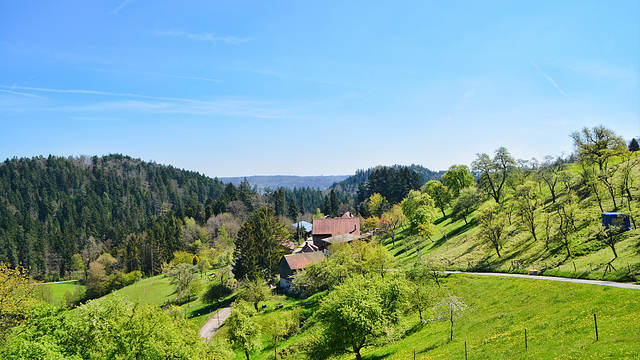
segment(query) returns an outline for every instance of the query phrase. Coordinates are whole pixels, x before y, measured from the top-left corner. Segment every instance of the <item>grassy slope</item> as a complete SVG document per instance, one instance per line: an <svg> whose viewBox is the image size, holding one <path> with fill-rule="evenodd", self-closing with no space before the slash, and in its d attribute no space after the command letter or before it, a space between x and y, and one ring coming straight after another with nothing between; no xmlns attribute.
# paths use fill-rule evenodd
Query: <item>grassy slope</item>
<svg viewBox="0 0 640 360"><path fill-rule="evenodd" d="M174 295L174 287L170 283L170 279L166 278L162 275L158 275L153 277L143 279L131 285L127 286L106 296L112 296L112 294L118 294L134 302L138 302L143 305L149 304L161 306L174 298L170 295Z"/></svg>
<svg viewBox="0 0 640 360"><path fill-rule="evenodd" d="M610 261L619 273L610 278L625 278L627 273L637 274L640 270L640 230L635 229L620 236L622 240L615 246L619 257L614 260L613 252L610 248L590 235L589 226L600 224L600 210L596 202L587 197L580 199L579 229L570 247L574 258L566 259L566 251L559 242L549 243L549 250L546 249L542 227L538 226L538 241L534 241L533 237L526 231L519 229L517 215L512 215L512 225L507 228L507 239L499 257L490 245L482 243L477 234L478 230L473 221L476 213L468 217L469 224L465 225L464 220L453 221L450 216L438 219L436 223L436 231L431 240L409 239L402 230L396 238L395 247L388 238L382 242L401 264L411 263L417 259L418 248L423 258L428 257L448 268L483 267L494 270L508 270L518 261L524 268L549 269L549 274L595 278L602 278L607 265ZM544 204L536 211L540 220L544 212L553 212L554 205L547 189L543 188ZM565 200L568 191L559 186L557 204ZM612 201L606 196L603 203L605 211L612 210ZM574 177L578 177L577 164L572 164L570 168ZM636 166L635 171L636 179L640 178L640 169ZM510 207L507 199L506 208Z"/></svg>
<svg viewBox="0 0 640 360"><path fill-rule="evenodd" d="M68 292L73 293L78 291L78 287L83 289L86 287L78 282L66 282L62 283L38 284L36 288L36 296L41 299L47 299L53 303L53 304L60 305L65 303L65 294Z"/></svg>
<svg viewBox="0 0 640 360"><path fill-rule="evenodd" d="M163 306L168 303L175 300L176 294L174 287L168 278L163 275L158 275L153 277L143 279L133 284L112 293L121 295L130 300L142 304L150 304L159 306ZM198 297L189 302L179 305L180 312L184 313L188 320L188 322L194 330L199 330L214 313L218 310L217 306L203 303L199 297ZM208 279L216 273L225 272L229 269L224 269L210 270L200 278L204 285L203 290L206 289ZM235 295L232 295L223 302L223 305L233 299ZM106 296L112 296L111 294Z"/></svg>
<svg viewBox="0 0 640 360"><path fill-rule="evenodd" d="M411 359L415 348L417 359L436 359L463 358L466 340L471 359L511 358L556 358L577 359L610 357L615 358L637 358L640 327L637 317L640 312L640 291L535 280L474 277L462 275L451 275L445 281L446 291L460 297L475 310L456 323L453 343L448 343L448 323L438 322L420 326L415 315L408 317L409 331L405 338L395 343L365 350L365 359ZM489 268L508 271L512 261L518 261L526 267L547 268L565 275L601 278L605 266L613 257L610 249L588 237L586 229L581 230L571 248L578 257L566 261L564 249L553 243L547 251L543 241L534 241L528 233L518 230L515 225L509 228L508 239L499 259L491 247L478 241L471 214L469 226L462 221L453 221L448 217L438 220L436 235L432 240L410 240L401 229L393 246L389 239L382 242L396 258L400 266L409 264L417 259L417 249L421 250L422 258L429 257L451 268L465 268L469 265L489 264ZM168 280L157 276L140 282L119 291L135 300L162 305L174 292ZM632 230L617 246L619 256L613 263L620 272L636 272L640 270L640 231ZM268 302L268 309L259 311L258 322L264 325L281 310L274 310L275 304L284 303L285 307L302 306L308 316L318 307L319 294L310 299L275 298ZM216 308L204 305L197 300L182 306L194 329L203 325ZM278 349L304 348L313 328L311 323L301 333L280 343ZM588 199L581 199L582 218L598 222L600 212L597 204ZM265 332L263 336L264 349L251 358L260 359L273 358L273 345ZM600 341L596 342L593 327L593 312L598 314ZM528 330L529 350L524 350L524 328ZM217 336L225 336L227 329L223 326ZM548 202L540 211L548 211L552 205ZM244 354L238 351L236 359L244 359ZM352 359L353 355L346 355L338 359ZM559 202L566 193L561 191ZM577 270L574 274L574 261Z"/></svg>
<svg viewBox="0 0 640 360"><path fill-rule="evenodd" d="M466 275L450 275L444 279L442 292L457 295L473 309L454 323L454 340L449 342L450 323L446 322L437 322L421 325L416 314L407 316L407 336L397 342L378 347L366 348L363 352L364 359L381 360L411 359L415 349L417 359L459 359L464 357L464 344L466 340L470 359L520 358L525 359L551 359L555 358L572 359L635 358L640 355L640 322L636 321L640 310L640 291L599 286L513 278L485 277ZM280 310L274 310L275 303L284 303L286 308L292 306L304 306L310 315L318 306L319 294L307 300L285 299L280 298L270 301L267 310L261 310L256 321L265 326ZM295 349L305 347L313 331L312 324L299 334L278 344L279 352L284 348ZM273 344L263 329L263 348L260 353L252 355L252 359L273 359ZM594 313L598 316L599 341L595 342ZM527 328L528 349L524 349L524 332ZM347 354L334 359L354 359L353 354ZM227 328L223 326L217 336L226 336ZM235 359L244 360L244 353L237 351ZM425 317L435 317L433 311ZM295 354L288 359L296 359Z"/></svg>
<svg viewBox="0 0 640 360"><path fill-rule="evenodd" d="M455 275L447 278L445 287L452 293L459 295L473 310L455 323L453 342L448 343L449 323L441 322L421 326L416 323L415 332L398 342L385 347L365 351L366 357L372 359L410 359L415 348L417 359L439 359L460 358L464 357L464 344L466 340L470 359L491 359L500 357L529 359L548 358L580 359L613 357L618 358L631 358L639 355L640 327L637 316L640 312L640 291L597 286L536 280ZM599 341L595 342L594 313L598 316ZM524 329L528 331L528 350L524 344Z"/></svg>

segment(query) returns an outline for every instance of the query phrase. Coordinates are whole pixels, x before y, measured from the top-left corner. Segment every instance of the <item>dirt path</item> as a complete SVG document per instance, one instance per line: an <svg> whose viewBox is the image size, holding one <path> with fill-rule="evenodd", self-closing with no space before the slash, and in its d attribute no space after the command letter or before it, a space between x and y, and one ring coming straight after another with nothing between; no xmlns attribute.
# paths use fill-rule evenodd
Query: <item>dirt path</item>
<svg viewBox="0 0 640 360"><path fill-rule="evenodd" d="M629 283L621 283L608 281L581 279L554 277L538 275L511 274L509 273L492 273L470 272L444 271L444 273L451 274L481 275L486 276L493 276L514 277L532 279L566 282L584 284L590 284L595 285L615 287L619 288L640 290L640 285Z"/></svg>
<svg viewBox="0 0 640 360"><path fill-rule="evenodd" d="M209 340L221 326L231 313L232 308L228 306L223 308L222 308L211 317L207 322L201 329L199 333L201 337L206 339L207 343Z"/></svg>
<svg viewBox="0 0 640 360"><path fill-rule="evenodd" d="M54 284L67 283L78 282L81 280L68 280L64 281L51 282L37 283L33 283L36 285L43 285Z"/></svg>

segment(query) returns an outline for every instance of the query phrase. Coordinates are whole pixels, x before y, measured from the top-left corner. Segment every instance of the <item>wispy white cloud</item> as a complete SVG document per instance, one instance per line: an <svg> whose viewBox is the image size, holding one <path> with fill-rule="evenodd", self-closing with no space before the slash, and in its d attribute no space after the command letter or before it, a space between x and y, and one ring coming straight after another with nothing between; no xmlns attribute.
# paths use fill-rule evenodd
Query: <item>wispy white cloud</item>
<svg viewBox="0 0 640 360"><path fill-rule="evenodd" d="M106 117L79 117L71 116L73 117L69 117L69 119L74 120L84 121L101 122L117 122L125 120L124 118Z"/></svg>
<svg viewBox="0 0 640 360"><path fill-rule="evenodd" d="M33 94L18 92L10 90L6 90L0 89L0 92L23 96L35 98L40 98L42 97ZM12 89L16 87L15 85L9 88L11 88Z"/></svg>
<svg viewBox="0 0 640 360"><path fill-rule="evenodd" d="M88 112L101 113L114 113L120 111L143 113L166 114L219 115L268 119L298 119L306 117L299 114L301 106L283 106L270 102L239 100L208 101L183 98L151 96L138 94L109 92L81 89L57 89L0 85L0 92L16 93L11 90L5 90L1 88L27 91L64 94L70 94L93 95L130 98L122 101L98 102L87 103L83 105L63 106L55 106L47 108L48 111ZM25 96L32 95L24 93Z"/></svg>
<svg viewBox="0 0 640 360"><path fill-rule="evenodd" d="M219 43L220 42L235 45L239 45L246 42L253 40L253 38L243 38L232 36L218 36L212 33L190 33L183 30L177 29L172 29L170 30L159 30L153 31L154 34L159 36L176 37L180 37L196 41L215 43Z"/></svg>
<svg viewBox="0 0 640 360"><path fill-rule="evenodd" d="M136 0L124 0L121 4L109 13L109 14L114 15L130 4Z"/></svg>
<svg viewBox="0 0 640 360"><path fill-rule="evenodd" d="M135 74L150 75L168 77L178 78L185 79L196 80L221 83L223 81L221 80L209 78L192 76L173 74L162 73L152 72L136 71L118 70L113 70L93 68L84 68L84 69L92 71L108 73L121 74Z"/></svg>
<svg viewBox="0 0 640 360"><path fill-rule="evenodd" d="M540 75L544 76L557 90L564 95L567 99L572 100L558 85L552 78L540 70L539 66L536 64L532 62L530 62L536 69Z"/></svg>
<svg viewBox="0 0 640 360"><path fill-rule="evenodd" d="M128 97L149 99L158 100L163 100L193 103L207 103L207 102L191 99L168 97L160 97L128 93L121 93L79 89L60 89L38 88L34 87L12 86L0 85L0 88L16 89L21 90L41 92L55 93L78 94L101 95L120 97Z"/></svg>
<svg viewBox="0 0 640 360"><path fill-rule="evenodd" d="M192 104L162 101L142 101L124 100L126 101L103 102L84 105L65 106L46 109L49 111L57 111L77 113L113 113L124 112L129 114L133 113L154 114L176 114L206 116L216 115L263 119L301 119L305 116L293 115L291 110L278 108L275 104L249 101L236 101L204 102L201 104Z"/></svg>

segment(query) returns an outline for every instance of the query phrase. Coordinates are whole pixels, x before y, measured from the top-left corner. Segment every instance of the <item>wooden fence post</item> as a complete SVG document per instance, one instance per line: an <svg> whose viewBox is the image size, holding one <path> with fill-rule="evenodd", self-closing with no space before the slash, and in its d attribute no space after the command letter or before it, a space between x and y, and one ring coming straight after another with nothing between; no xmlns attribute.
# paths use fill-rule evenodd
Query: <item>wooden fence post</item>
<svg viewBox="0 0 640 360"><path fill-rule="evenodd" d="M598 333L597 318L595 312L594 315L594 322L595 326L596 340L597 341L599 340Z"/></svg>
<svg viewBox="0 0 640 360"><path fill-rule="evenodd" d="M524 331L525 339L525 350L529 349L528 348L527 335L527 331L526 327Z"/></svg>
<svg viewBox="0 0 640 360"><path fill-rule="evenodd" d="M465 360L467 360L467 343L465 340Z"/></svg>

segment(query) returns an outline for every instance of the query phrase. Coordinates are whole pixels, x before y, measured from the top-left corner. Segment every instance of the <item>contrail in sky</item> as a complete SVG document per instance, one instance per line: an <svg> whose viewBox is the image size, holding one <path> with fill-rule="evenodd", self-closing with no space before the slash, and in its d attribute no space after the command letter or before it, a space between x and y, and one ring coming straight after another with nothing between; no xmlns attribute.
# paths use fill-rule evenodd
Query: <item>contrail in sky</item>
<svg viewBox="0 0 640 360"><path fill-rule="evenodd" d="M557 84L551 77L541 71L537 64L530 62L537 70L539 74L540 74L549 80L553 86L559 90L567 99L572 100Z"/></svg>
<svg viewBox="0 0 640 360"><path fill-rule="evenodd" d="M115 15L116 14L126 6L133 2L135 0L125 0L116 8L110 12L111 15Z"/></svg>
<svg viewBox="0 0 640 360"><path fill-rule="evenodd" d="M25 90L30 91L35 91L57 93L85 94L96 95L101 95L123 97L129 97L142 98L156 100L174 101L191 103L208 104L212 104L211 102L180 98L164 97L159 97L127 93L118 93L90 90L68 89L69 90L61 89L38 88L32 87L12 86L0 85L1 88ZM10 90L0 90L0 91L11 92ZM21 94L25 96L29 94Z"/></svg>

